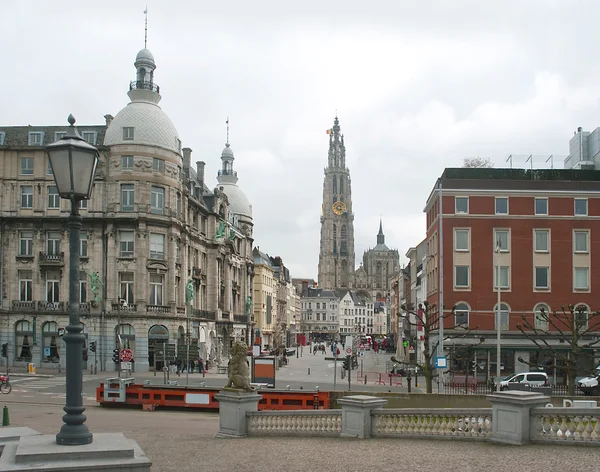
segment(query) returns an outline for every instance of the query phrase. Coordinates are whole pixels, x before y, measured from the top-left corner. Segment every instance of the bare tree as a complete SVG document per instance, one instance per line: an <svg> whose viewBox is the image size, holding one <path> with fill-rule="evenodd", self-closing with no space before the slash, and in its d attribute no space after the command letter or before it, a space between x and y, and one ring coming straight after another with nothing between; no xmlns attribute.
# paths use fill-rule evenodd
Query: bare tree
<svg viewBox="0 0 600 472"><path fill-rule="evenodd" d="M551 351L555 359L563 362L566 370L568 382L568 394L573 395L575 391L575 380L577 373L577 360L588 353L588 351L597 347L600 340L597 336L597 332L600 328L600 312L588 313L586 305L569 305L566 310L562 305L561 310L549 313L543 308L534 314L533 321L522 314L523 322L517 325L522 334L541 350ZM560 347L549 342L557 339L560 343ZM519 358L521 362L531 365L531 363Z"/></svg>
<svg viewBox="0 0 600 472"><path fill-rule="evenodd" d="M493 161L489 157L483 158L485 157L468 157L463 159L462 168L490 168L494 167Z"/></svg>
<svg viewBox="0 0 600 472"><path fill-rule="evenodd" d="M415 310L413 306L402 305L401 308L406 315L404 319L411 326L419 327L422 329L423 343L423 353L424 361L421 365L415 361L415 365L422 370L426 381L426 393L432 393L433 385L433 380L435 373L435 358L439 343L439 338L433 343L430 336L439 329L439 314L435 305L430 305L426 300ZM464 338L473 330L464 328L460 335L455 335L448 332L444 337L445 340ZM455 307L453 307L451 312L443 316L444 319L454 315ZM406 364L406 362L397 360L392 356L392 361ZM397 316L401 317L398 312Z"/></svg>

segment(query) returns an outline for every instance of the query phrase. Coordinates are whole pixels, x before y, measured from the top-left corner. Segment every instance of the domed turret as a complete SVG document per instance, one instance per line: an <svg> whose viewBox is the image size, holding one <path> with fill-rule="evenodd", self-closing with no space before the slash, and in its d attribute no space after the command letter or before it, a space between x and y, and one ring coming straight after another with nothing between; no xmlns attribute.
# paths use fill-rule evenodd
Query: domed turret
<svg viewBox="0 0 600 472"><path fill-rule="evenodd" d="M234 154L230 146L229 142L227 142L221 154L222 167L218 172L217 180L222 191L227 195L230 205L230 209L232 213L252 218L252 207L244 193L237 185L238 178L237 173L233 168Z"/></svg>

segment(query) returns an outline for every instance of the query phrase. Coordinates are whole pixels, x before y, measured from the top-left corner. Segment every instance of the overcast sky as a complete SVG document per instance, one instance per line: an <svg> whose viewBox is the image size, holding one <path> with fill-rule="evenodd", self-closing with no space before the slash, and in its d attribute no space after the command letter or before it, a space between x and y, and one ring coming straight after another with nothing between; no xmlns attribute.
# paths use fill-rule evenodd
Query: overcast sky
<svg viewBox="0 0 600 472"><path fill-rule="evenodd" d="M149 0L148 5L148 46L157 61L155 80L161 89L161 106L175 124L184 147L193 148L192 161L205 160L207 183L214 187L226 136L225 119L230 116L231 140L240 185L253 205L256 245L272 256L281 256L294 277L317 277L323 170L327 163L328 135L336 110L344 133L352 182L357 267L365 250L374 245L381 215L388 246L399 249L402 262L408 248L419 243L425 235L424 203L443 167L459 167L464 157L488 156L501 168L510 154L517 155L512 164L524 168L526 155L534 154L534 167L548 167L547 156L555 155L554 165L561 168L573 132L579 125L590 131L600 125L600 63L595 52L600 44L600 2L559 0L529 1L333 1L229 0L221 2ZM0 2L2 64L0 125L61 125L72 112L80 124L102 124L106 113L114 115L128 103L128 83L135 78L134 58L144 44L144 2L106 0L99 2L7 0Z"/></svg>

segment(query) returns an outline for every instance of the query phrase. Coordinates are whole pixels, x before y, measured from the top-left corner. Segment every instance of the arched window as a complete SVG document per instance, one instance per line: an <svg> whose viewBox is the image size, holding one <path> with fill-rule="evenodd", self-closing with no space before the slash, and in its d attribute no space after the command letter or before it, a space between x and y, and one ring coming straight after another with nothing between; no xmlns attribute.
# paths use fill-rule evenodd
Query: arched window
<svg viewBox="0 0 600 472"><path fill-rule="evenodd" d="M342 194L344 193L344 183L343 176L340 176L339 187L339 193Z"/></svg>
<svg viewBox="0 0 600 472"><path fill-rule="evenodd" d="M337 194L337 178L334 174L333 179L333 194Z"/></svg>
<svg viewBox="0 0 600 472"><path fill-rule="evenodd" d="M333 224L333 239L336 240L337 238L337 225L335 224Z"/></svg>
<svg viewBox="0 0 600 472"><path fill-rule="evenodd" d="M575 322L576 328L580 331L585 331L588 327L588 321L589 307L584 304L577 304L574 311Z"/></svg>
<svg viewBox="0 0 600 472"><path fill-rule="evenodd" d="M340 246L340 255L344 256L347 255L347 244L345 240L342 240Z"/></svg>
<svg viewBox="0 0 600 472"><path fill-rule="evenodd" d="M535 305L534 312L535 319L534 322L534 328L542 330L548 330L549 323L548 320L548 316L550 312L549 306L543 303Z"/></svg>
<svg viewBox="0 0 600 472"><path fill-rule="evenodd" d="M499 312L500 326L500 330L509 330L509 317L510 309L508 305L504 303L501 303ZM495 328L496 330L498 319L498 305L494 305L495 323Z"/></svg>
<svg viewBox="0 0 600 472"><path fill-rule="evenodd" d="M59 351L60 346L58 332L58 326L56 322L51 321L43 324L42 329L42 362L58 363L60 358Z"/></svg>
<svg viewBox="0 0 600 472"><path fill-rule="evenodd" d="M334 240L333 243L333 254L336 255L337 255L337 241Z"/></svg>
<svg viewBox="0 0 600 472"><path fill-rule="evenodd" d="M469 306L465 303L461 302L456 305L454 313L455 313L455 326L461 326L468 327L469 323L469 310L470 312Z"/></svg>
<svg viewBox="0 0 600 472"><path fill-rule="evenodd" d="M347 238L347 230L345 225L344 224L341 228L341 239L344 240Z"/></svg>
<svg viewBox="0 0 600 472"><path fill-rule="evenodd" d="M31 362L32 358L31 347L33 339L33 332L30 321L22 320L15 324L15 356L17 361Z"/></svg>

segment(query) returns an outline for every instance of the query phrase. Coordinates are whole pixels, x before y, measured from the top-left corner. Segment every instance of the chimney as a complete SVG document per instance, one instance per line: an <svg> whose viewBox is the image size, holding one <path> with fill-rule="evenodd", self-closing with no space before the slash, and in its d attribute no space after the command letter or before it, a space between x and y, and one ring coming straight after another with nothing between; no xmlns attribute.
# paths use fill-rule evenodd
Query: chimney
<svg viewBox="0 0 600 472"><path fill-rule="evenodd" d="M192 151L191 148L182 148L183 156L183 166L185 174L189 176L189 171L191 163L191 155Z"/></svg>
<svg viewBox="0 0 600 472"><path fill-rule="evenodd" d="M302 294L307 294L308 290L308 281L304 280L306 281L302 281Z"/></svg>
<svg viewBox="0 0 600 472"><path fill-rule="evenodd" d="M108 114L104 115L104 116L107 129L110 125L114 117L112 115Z"/></svg>
<svg viewBox="0 0 600 472"><path fill-rule="evenodd" d="M197 172L197 177L199 182L203 184L204 184L204 176L205 162L203 161L198 161L196 162Z"/></svg>

